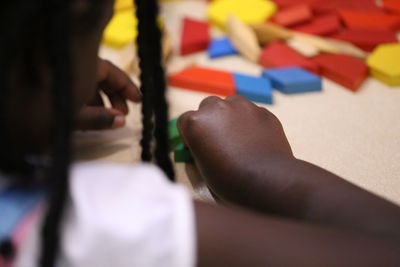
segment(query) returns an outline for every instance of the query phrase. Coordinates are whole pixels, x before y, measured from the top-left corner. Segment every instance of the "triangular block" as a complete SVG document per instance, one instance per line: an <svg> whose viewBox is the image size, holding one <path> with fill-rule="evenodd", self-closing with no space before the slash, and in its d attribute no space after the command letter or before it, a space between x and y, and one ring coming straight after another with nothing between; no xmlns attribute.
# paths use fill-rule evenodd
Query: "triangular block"
<svg viewBox="0 0 400 267"><path fill-rule="evenodd" d="M304 68L314 73L319 73L318 65L311 60L301 55L294 50L283 43L279 41L275 41L266 46L263 50L261 56L260 63L263 67L268 68L287 67L291 67L295 66Z"/></svg>
<svg viewBox="0 0 400 267"><path fill-rule="evenodd" d="M238 53L236 49L232 44L229 38L223 37L225 38L216 39L211 42L209 47L208 49L208 53L210 58L216 58L225 56L234 55Z"/></svg>

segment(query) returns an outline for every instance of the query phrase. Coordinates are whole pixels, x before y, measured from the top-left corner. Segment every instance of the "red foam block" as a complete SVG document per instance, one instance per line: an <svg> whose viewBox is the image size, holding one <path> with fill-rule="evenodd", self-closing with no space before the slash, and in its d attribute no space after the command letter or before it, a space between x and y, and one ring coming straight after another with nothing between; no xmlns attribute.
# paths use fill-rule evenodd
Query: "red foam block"
<svg viewBox="0 0 400 267"><path fill-rule="evenodd" d="M236 88L233 76L231 73L222 71L209 69L200 67L192 67L175 74L174 74L169 77L169 85L172 86L192 90L225 96L235 94Z"/></svg>
<svg viewBox="0 0 400 267"><path fill-rule="evenodd" d="M320 15L315 17L311 22L301 25L292 28L293 30L310 34L319 35L329 35L337 32L341 27L341 22L339 18L336 14L323 14L325 15Z"/></svg>
<svg viewBox="0 0 400 267"><path fill-rule="evenodd" d="M364 28L371 29L390 30L395 31L400 29L400 16L384 13L386 12L369 12L350 10L340 10L339 12L347 27L352 28Z"/></svg>
<svg viewBox="0 0 400 267"><path fill-rule="evenodd" d="M353 91L357 91L360 87L363 82L367 77L369 73L367 65L362 61L356 58L347 55L335 54L321 54L313 59L319 66L323 76Z"/></svg>
<svg viewBox="0 0 400 267"><path fill-rule="evenodd" d="M377 5L375 0L321 0L317 0L312 3L311 4L312 10L318 14L321 13L330 13L335 12L339 9L345 9L361 11L381 11L381 8ZM393 0L396 1L398 0Z"/></svg>
<svg viewBox="0 0 400 267"><path fill-rule="evenodd" d="M294 50L283 43L279 41L275 41L266 46L265 47L262 52L260 60L260 63L263 67L268 68L282 67L295 66L301 67L305 69L318 74L319 70L317 64L312 61L312 60L301 55Z"/></svg>
<svg viewBox="0 0 400 267"><path fill-rule="evenodd" d="M181 39L180 55L186 55L202 51L207 49L210 41L210 35L209 24L206 22L195 20L189 18L185 18L183 22L183 27Z"/></svg>
<svg viewBox="0 0 400 267"><path fill-rule="evenodd" d="M272 0L278 5L279 9L286 8L300 4L310 4L318 0L300 0L302 1L296 0Z"/></svg>
<svg viewBox="0 0 400 267"><path fill-rule="evenodd" d="M348 29L331 37L333 38L350 42L362 49L366 51L373 51L379 44L398 42L395 32L387 30L371 29L361 29L354 28L352 29Z"/></svg>
<svg viewBox="0 0 400 267"><path fill-rule="evenodd" d="M398 13L400 14L400 1L398 0L383 0L383 4L384 8L388 10L389 11L393 12Z"/></svg>
<svg viewBox="0 0 400 267"><path fill-rule="evenodd" d="M311 8L307 5L303 4L299 5L298 5L287 8L280 11L272 18L272 21L277 24L284 26L291 26L311 20L313 16Z"/></svg>

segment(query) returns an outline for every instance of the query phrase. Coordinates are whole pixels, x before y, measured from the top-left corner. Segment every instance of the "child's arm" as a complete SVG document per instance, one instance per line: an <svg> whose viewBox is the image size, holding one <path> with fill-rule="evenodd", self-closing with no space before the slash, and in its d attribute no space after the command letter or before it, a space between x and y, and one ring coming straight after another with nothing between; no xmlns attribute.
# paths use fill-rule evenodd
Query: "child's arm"
<svg viewBox="0 0 400 267"><path fill-rule="evenodd" d="M253 214L236 209L231 209L220 206L214 206L202 203L195 203L197 222L197 266L215 267L227 266L231 267L248 266L254 267L263 266L284 266L288 267L309 266L361 266L366 267L387 266L400 266L400 242L354 232L281 219Z"/></svg>
<svg viewBox="0 0 400 267"><path fill-rule="evenodd" d="M271 213L310 222L400 238L400 208L344 180L333 174L313 165L297 159L293 155L281 125L277 118L265 109L260 108L238 96L233 96L224 101L216 97L207 98L200 106L199 111L186 113L179 120L179 127L184 141L190 148L196 160L197 165L210 188L223 200L266 213Z"/></svg>

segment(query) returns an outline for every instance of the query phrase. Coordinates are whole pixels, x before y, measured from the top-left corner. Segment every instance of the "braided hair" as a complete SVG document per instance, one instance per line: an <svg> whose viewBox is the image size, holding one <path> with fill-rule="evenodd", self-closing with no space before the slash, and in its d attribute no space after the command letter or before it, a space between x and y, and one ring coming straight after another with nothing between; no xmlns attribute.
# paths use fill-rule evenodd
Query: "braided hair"
<svg viewBox="0 0 400 267"><path fill-rule="evenodd" d="M31 58L32 40L41 40L39 46L43 46L42 50L48 52L44 56L52 74L52 91L53 107L55 111L54 126L54 139L52 165L47 182L48 188L48 207L41 233L41 253L38 264L42 267L50 267L55 266L60 244L60 227L68 193L68 182L70 158L70 140L72 128L72 79L70 51L69 49L71 24L70 1L66 0L44 0L38 1L18 0L5 2L0 13L1 18L0 31L7 42L0 43L0 130L0 137L3 141L0 153L0 168L4 171L17 171L27 177L33 170L31 165L26 163L26 155L11 144L10 139L6 117L6 100L10 91L13 63L17 57L25 68L24 77L30 73L30 78L35 79L34 66L35 60ZM168 105L165 97L166 85L162 64L161 47L161 32L157 23L158 5L156 0L136 0L136 10L139 21L138 51L140 59L142 92L143 96L142 114L143 118L143 134L141 142L143 161L152 161L154 156L156 162L172 182L174 178L174 172L169 155L167 123L168 117ZM6 51L18 51L16 56ZM154 152L152 148L153 138L156 146ZM18 19L12 19L14 14L19 14ZM94 14L90 20L96 19ZM93 4L94 9L99 5Z"/></svg>

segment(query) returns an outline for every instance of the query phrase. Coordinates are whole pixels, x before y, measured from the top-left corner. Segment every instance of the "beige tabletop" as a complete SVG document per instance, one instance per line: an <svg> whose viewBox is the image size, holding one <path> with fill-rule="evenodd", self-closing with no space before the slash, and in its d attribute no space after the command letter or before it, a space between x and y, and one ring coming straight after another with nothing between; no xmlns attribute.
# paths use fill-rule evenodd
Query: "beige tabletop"
<svg viewBox="0 0 400 267"><path fill-rule="evenodd" d="M324 79L324 91L320 93L311 93L287 96L278 92L274 93L274 105L266 106L281 120L296 156L325 168L360 186L400 204L400 87L391 88L370 77L358 93L354 93L330 81ZM127 163L131 164L139 161L140 119L140 107L132 105L128 126L123 129L114 131L77 133L76 137L77 149L77 158L84 160L90 159L111 162ZM244 73L259 75L261 71L260 67L245 60L238 56L233 56L209 61L205 52L182 58L175 54L168 66L169 73L182 69L193 64ZM172 41L174 48L178 47L180 32L180 20L185 15L205 20L205 3L198 1L186 1L184 2L171 2L163 5L163 13ZM196 109L198 104L208 95L171 87L168 93L171 118L179 115L186 111ZM178 180L193 189L194 196L201 199L211 199L211 196L199 177L194 166L176 165ZM119 63L119 52L103 47L100 55ZM215 35L221 34L215 31Z"/></svg>

